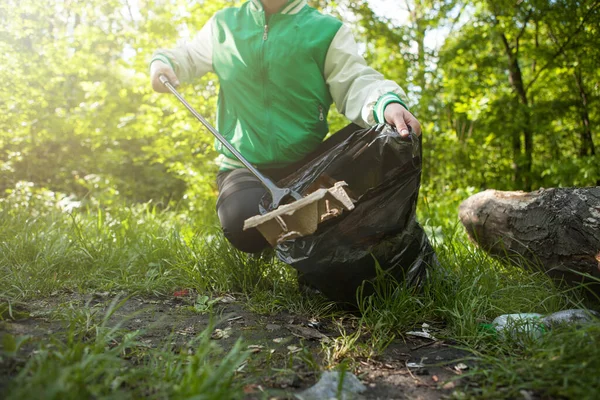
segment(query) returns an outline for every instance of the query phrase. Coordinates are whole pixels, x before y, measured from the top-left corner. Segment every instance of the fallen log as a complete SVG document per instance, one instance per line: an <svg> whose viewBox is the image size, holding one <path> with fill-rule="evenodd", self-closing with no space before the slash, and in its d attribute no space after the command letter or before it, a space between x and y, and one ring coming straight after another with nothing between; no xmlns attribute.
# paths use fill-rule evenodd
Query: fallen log
<svg viewBox="0 0 600 400"><path fill-rule="evenodd" d="M600 279L600 186L586 188L562 188L542 189L532 192L516 192L488 190L469 197L459 206L459 217L466 229L470 238L486 251L495 256L506 258L519 263L540 267L551 276L571 282L587 282L580 274L587 274Z"/></svg>

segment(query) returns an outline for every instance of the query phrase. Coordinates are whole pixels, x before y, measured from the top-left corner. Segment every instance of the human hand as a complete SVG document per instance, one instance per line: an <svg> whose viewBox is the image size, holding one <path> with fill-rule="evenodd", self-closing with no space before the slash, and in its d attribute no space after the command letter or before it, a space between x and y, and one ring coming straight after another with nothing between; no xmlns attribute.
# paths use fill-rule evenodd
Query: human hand
<svg viewBox="0 0 600 400"><path fill-rule="evenodd" d="M387 123L396 127L396 129L400 136L405 138L409 136L409 126L417 136L421 136L421 127L419 122L408 110L398 103L389 103L384 110L384 116Z"/></svg>
<svg viewBox="0 0 600 400"><path fill-rule="evenodd" d="M150 70L151 81L153 90L160 93L166 93L170 92L168 88L160 81L159 77L164 74L172 85L175 87L179 86L179 81L175 73L169 64L163 62L159 60L156 60L151 63Z"/></svg>

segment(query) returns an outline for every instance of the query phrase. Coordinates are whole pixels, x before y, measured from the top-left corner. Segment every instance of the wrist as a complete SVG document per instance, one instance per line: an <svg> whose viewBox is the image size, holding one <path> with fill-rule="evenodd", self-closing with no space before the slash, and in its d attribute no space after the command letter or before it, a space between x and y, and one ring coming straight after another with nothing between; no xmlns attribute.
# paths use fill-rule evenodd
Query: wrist
<svg viewBox="0 0 600 400"><path fill-rule="evenodd" d="M400 105L407 110L409 110L407 106L397 94L392 92L388 92L390 93L386 93L379 98L373 109L373 116L376 123L385 123L385 111L386 107L390 104L396 103Z"/></svg>
<svg viewBox="0 0 600 400"><path fill-rule="evenodd" d="M174 66L170 59L166 56L162 54L156 54L151 60L149 66L150 70L152 67L153 63L157 62L161 62L167 65L172 69L174 70Z"/></svg>

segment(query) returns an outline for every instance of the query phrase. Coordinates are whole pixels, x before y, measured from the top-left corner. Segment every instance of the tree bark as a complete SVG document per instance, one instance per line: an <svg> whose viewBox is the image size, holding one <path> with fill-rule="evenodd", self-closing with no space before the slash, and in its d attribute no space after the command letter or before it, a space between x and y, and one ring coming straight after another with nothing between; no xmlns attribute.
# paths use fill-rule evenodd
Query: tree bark
<svg viewBox="0 0 600 400"><path fill-rule="evenodd" d="M533 135L530 123L531 118L530 113L529 101L527 95L527 91L523 82L522 73L519 63L517 50L513 49L504 33L500 33L500 37L504 46L508 62L509 82L512 87L515 91L518 100L522 108L522 115L520 119L522 126L522 132L524 139L524 147L525 153L523 154L521 150L521 139L519 133L515 132L512 139L513 153L515 168L515 181L518 186L527 190L531 189L531 176L533 145Z"/></svg>
<svg viewBox="0 0 600 400"><path fill-rule="evenodd" d="M425 50L425 45L424 43L427 26L423 23L418 20L416 22L416 38L417 44L418 64L417 79L417 83L421 88L421 94L425 93L426 87L426 73Z"/></svg>
<svg viewBox="0 0 600 400"><path fill-rule="evenodd" d="M595 155L595 149L591 129L588 107L588 101L582 77L582 72L580 68L577 68L574 74L581 101L580 106L580 112L582 123L581 141L580 156Z"/></svg>
<svg viewBox="0 0 600 400"><path fill-rule="evenodd" d="M507 259L531 267L539 267L554 278L560 278L570 282L582 282L586 281L581 274L587 274L600 279L600 186L587 188L564 188L542 189L532 192L508 192L488 190L470 197L460 205L459 216L471 239L492 255Z"/></svg>

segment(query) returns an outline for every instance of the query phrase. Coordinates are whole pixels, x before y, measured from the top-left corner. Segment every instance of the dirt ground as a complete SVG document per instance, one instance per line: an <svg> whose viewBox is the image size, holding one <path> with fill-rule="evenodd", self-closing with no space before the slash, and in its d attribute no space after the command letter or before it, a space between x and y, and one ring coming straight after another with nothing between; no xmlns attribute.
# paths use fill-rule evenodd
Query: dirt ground
<svg viewBox="0 0 600 400"><path fill-rule="evenodd" d="M151 348L163 346L166 338L171 338L173 347L182 346L193 337L207 328L210 322L210 307L216 317L212 334L213 342L228 351L240 337L252 352L246 365L239 369L238 379L243 379L246 399L287 399L316 383L320 374L327 363L326 349L336 348L333 340L340 335L334 320L317 321L285 313L273 315L259 315L246 310L241 300L229 295L222 296L218 301L198 304L197 295L184 291L167 298L131 297L114 314L109 323L120 323L122 328L128 331L142 330L141 341ZM353 360L349 364L351 371L368 387L360 399L440 399L450 395L468 366L459 360L468 354L442 341L406 335L404 339L396 339L380 356ZM56 310L66 309L65 304L92 307L102 316L115 294L100 293L84 296L74 294L30 302L22 312L30 315L22 319L0 322L0 334L29 335L39 341L51 335L60 335L66 324L56 319ZM11 380L0 364L0 390ZM341 322L347 333L351 333L356 322L350 318ZM34 350L34 344L24 348L24 353Z"/></svg>

